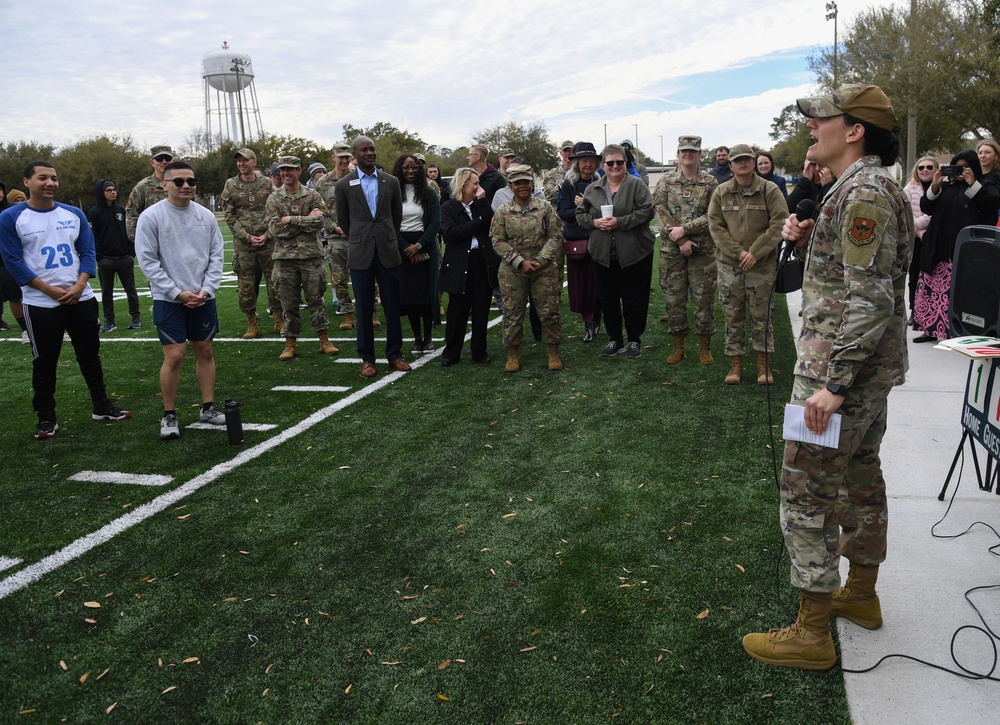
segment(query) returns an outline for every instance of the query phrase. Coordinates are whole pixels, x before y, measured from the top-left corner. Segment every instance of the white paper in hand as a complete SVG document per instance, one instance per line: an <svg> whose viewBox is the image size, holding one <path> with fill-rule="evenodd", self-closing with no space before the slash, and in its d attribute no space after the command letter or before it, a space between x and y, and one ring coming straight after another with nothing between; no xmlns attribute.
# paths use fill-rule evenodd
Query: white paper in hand
<svg viewBox="0 0 1000 725"><path fill-rule="evenodd" d="M831 414L826 430L821 434L814 433L807 428L804 418L805 406L786 404L783 428L783 439L809 443L831 448L838 448L842 416L838 413Z"/></svg>

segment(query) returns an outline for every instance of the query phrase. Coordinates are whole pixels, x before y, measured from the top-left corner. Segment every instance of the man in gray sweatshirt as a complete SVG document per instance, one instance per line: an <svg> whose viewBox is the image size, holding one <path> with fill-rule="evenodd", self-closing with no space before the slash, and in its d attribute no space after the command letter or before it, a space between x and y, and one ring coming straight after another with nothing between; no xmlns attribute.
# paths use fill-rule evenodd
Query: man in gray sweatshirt
<svg viewBox="0 0 1000 725"><path fill-rule="evenodd" d="M196 360L196 372L202 399L199 422L223 425L226 419L213 403L216 372L212 343L218 328L215 294L220 285L223 268L223 239L214 215L199 203L193 203L197 182L193 169L188 163L172 162L165 167L163 183L167 198L151 206L139 217L135 239L138 262L151 287L154 302L153 317L163 349L164 361L159 375L164 409L159 436L165 440L180 438L175 406L181 367L188 339L192 342Z"/></svg>

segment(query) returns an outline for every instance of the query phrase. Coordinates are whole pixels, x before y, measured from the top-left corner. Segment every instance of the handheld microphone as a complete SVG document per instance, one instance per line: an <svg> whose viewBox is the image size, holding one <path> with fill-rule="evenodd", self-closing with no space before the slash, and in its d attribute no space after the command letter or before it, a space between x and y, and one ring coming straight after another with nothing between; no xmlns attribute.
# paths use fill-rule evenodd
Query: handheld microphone
<svg viewBox="0 0 1000 725"><path fill-rule="evenodd" d="M798 220L808 219L812 217L816 207L815 201L807 198L800 201L796 207L795 214ZM784 240L784 245L779 260L778 267L780 268L784 266L790 257L791 253L795 246L795 243L789 240Z"/></svg>

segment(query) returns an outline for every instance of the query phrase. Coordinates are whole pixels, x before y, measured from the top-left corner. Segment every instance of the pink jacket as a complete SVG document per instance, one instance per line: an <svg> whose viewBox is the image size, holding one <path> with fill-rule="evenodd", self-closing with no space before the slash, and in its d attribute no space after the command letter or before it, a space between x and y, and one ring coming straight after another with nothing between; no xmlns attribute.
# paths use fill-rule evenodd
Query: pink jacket
<svg viewBox="0 0 1000 725"><path fill-rule="evenodd" d="M920 200L924 195L924 189L920 183L909 182L903 189L910 201L914 217L916 237L921 239L930 222L931 216L922 212L920 206Z"/></svg>

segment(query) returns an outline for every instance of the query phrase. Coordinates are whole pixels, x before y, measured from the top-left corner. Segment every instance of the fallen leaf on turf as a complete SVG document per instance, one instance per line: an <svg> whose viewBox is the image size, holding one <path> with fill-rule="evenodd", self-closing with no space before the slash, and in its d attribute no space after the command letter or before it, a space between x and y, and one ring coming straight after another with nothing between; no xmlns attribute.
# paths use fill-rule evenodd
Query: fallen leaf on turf
<svg viewBox="0 0 1000 725"><path fill-rule="evenodd" d="M264 697L268 694L269 690L269 688L265 688L262 693L262 697Z"/></svg>
<svg viewBox="0 0 1000 725"><path fill-rule="evenodd" d="M192 515L190 514L184 514L186 515L177 516L178 520L184 520Z"/></svg>
<svg viewBox="0 0 1000 725"><path fill-rule="evenodd" d="M117 703L117 700L116 702L112 704L106 708L106 714L110 714L111 711L116 707Z"/></svg>
<svg viewBox="0 0 1000 725"><path fill-rule="evenodd" d="M162 668L163 667L163 663L162 658L158 658L157 663L158 661L158 666Z"/></svg>
<svg viewBox="0 0 1000 725"><path fill-rule="evenodd" d="M89 618L85 618L84 621L89 624L97 624L97 621L93 619Z"/></svg>
<svg viewBox="0 0 1000 725"><path fill-rule="evenodd" d="M446 659L438 665L438 670L443 670L447 668L451 664L451 660L450 659Z"/></svg>
<svg viewBox="0 0 1000 725"><path fill-rule="evenodd" d="M390 666L394 666L402 664L402 662L400 661L384 661L379 663L381 664L379 665Z"/></svg>
<svg viewBox="0 0 1000 725"><path fill-rule="evenodd" d="M100 680L103 676L109 672L110 668L106 668L102 673L95 678L95 681Z"/></svg>
<svg viewBox="0 0 1000 725"><path fill-rule="evenodd" d="M83 674L79 679L79 681L81 684L85 683L88 678L90 673L89 674L89 671Z"/></svg>
<svg viewBox="0 0 1000 725"><path fill-rule="evenodd" d="M448 697L441 693L437 693L438 700L439 699L443 701L450 701Z"/></svg>
<svg viewBox="0 0 1000 725"><path fill-rule="evenodd" d="M26 709L18 712L19 715L29 714L34 713L38 710L35 709Z"/></svg>
<svg viewBox="0 0 1000 725"><path fill-rule="evenodd" d="M523 648L518 651L521 653L523 653L532 651L538 648L536 647L538 646L531 646L529 647Z"/></svg>
<svg viewBox="0 0 1000 725"><path fill-rule="evenodd" d="M193 656L182 660L182 664L190 663L199 661L199 657Z"/></svg>
<svg viewBox="0 0 1000 725"><path fill-rule="evenodd" d="M88 608L99 608L101 607L100 603L92 601L87 601L89 602L84 602L83 606L84 606Z"/></svg>
<svg viewBox="0 0 1000 725"><path fill-rule="evenodd" d="M60 597L65 591L66 590L61 590L55 594L56 597Z"/></svg>
<svg viewBox="0 0 1000 725"><path fill-rule="evenodd" d="M249 555L251 552L243 550L241 550L238 552L244 555Z"/></svg>
<svg viewBox="0 0 1000 725"><path fill-rule="evenodd" d="M774 694L770 693L764 693L766 694L762 695L762 699L768 698L772 698Z"/></svg>
<svg viewBox="0 0 1000 725"><path fill-rule="evenodd" d="M170 686L161 692L161 695L165 694L173 690L177 689L176 686Z"/></svg>
<svg viewBox="0 0 1000 725"><path fill-rule="evenodd" d="M231 602L236 601L236 597L230 597L222 600L224 602Z"/></svg>
<svg viewBox="0 0 1000 725"><path fill-rule="evenodd" d="M516 516L517 514L516 512L512 512L504 515L500 518L505 519L507 519Z"/></svg>
<svg viewBox="0 0 1000 725"><path fill-rule="evenodd" d="M739 569L741 573L745 573L746 570L745 569L743 566L739 564L735 564L736 568L738 568Z"/></svg>
<svg viewBox="0 0 1000 725"><path fill-rule="evenodd" d="M727 541L731 542L732 540L731 538L727 536L723 536L722 538L726 541Z"/></svg>
<svg viewBox="0 0 1000 725"><path fill-rule="evenodd" d="M59 666L60 666L62 670L67 671L68 669L66 663L62 660L59 661Z"/></svg>
<svg viewBox="0 0 1000 725"><path fill-rule="evenodd" d="M698 614L697 617L698 619L702 619L706 618L709 614L709 609L705 609L705 610Z"/></svg>
<svg viewBox="0 0 1000 725"><path fill-rule="evenodd" d="M265 674L269 673L269 672L273 666L273 663L270 663L265 670Z"/></svg>
<svg viewBox="0 0 1000 725"><path fill-rule="evenodd" d="M340 470L349 470L350 468L350 466L348 466L344 465L346 466L341 466L337 469Z"/></svg>
<svg viewBox="0 0 1000 725"><path fill-rule="evenodd" d="M349 694L352 688L353 684L354 683L350 683L344 690L345 694Z"/></svg>
<svg viewBox="0 0 1000 725"><path fill-rule="evenodd" d="M424 616L411 621L411 625L416 625L426 621L427 617L425 616Z"/></svg>
<svg viewBox="0 0 1000 725"><path fill-rule="evenodd" d="M412 600L418 598L418 595L405 595L402 597L402 601Z"/></svg>
<svg viewBox="0 0 1000 725"><path fill-rule="evenodd" d="M531 636L535 636L541 634L542 632L542 630L540 629L536 629L531 632Z"/></svg>

